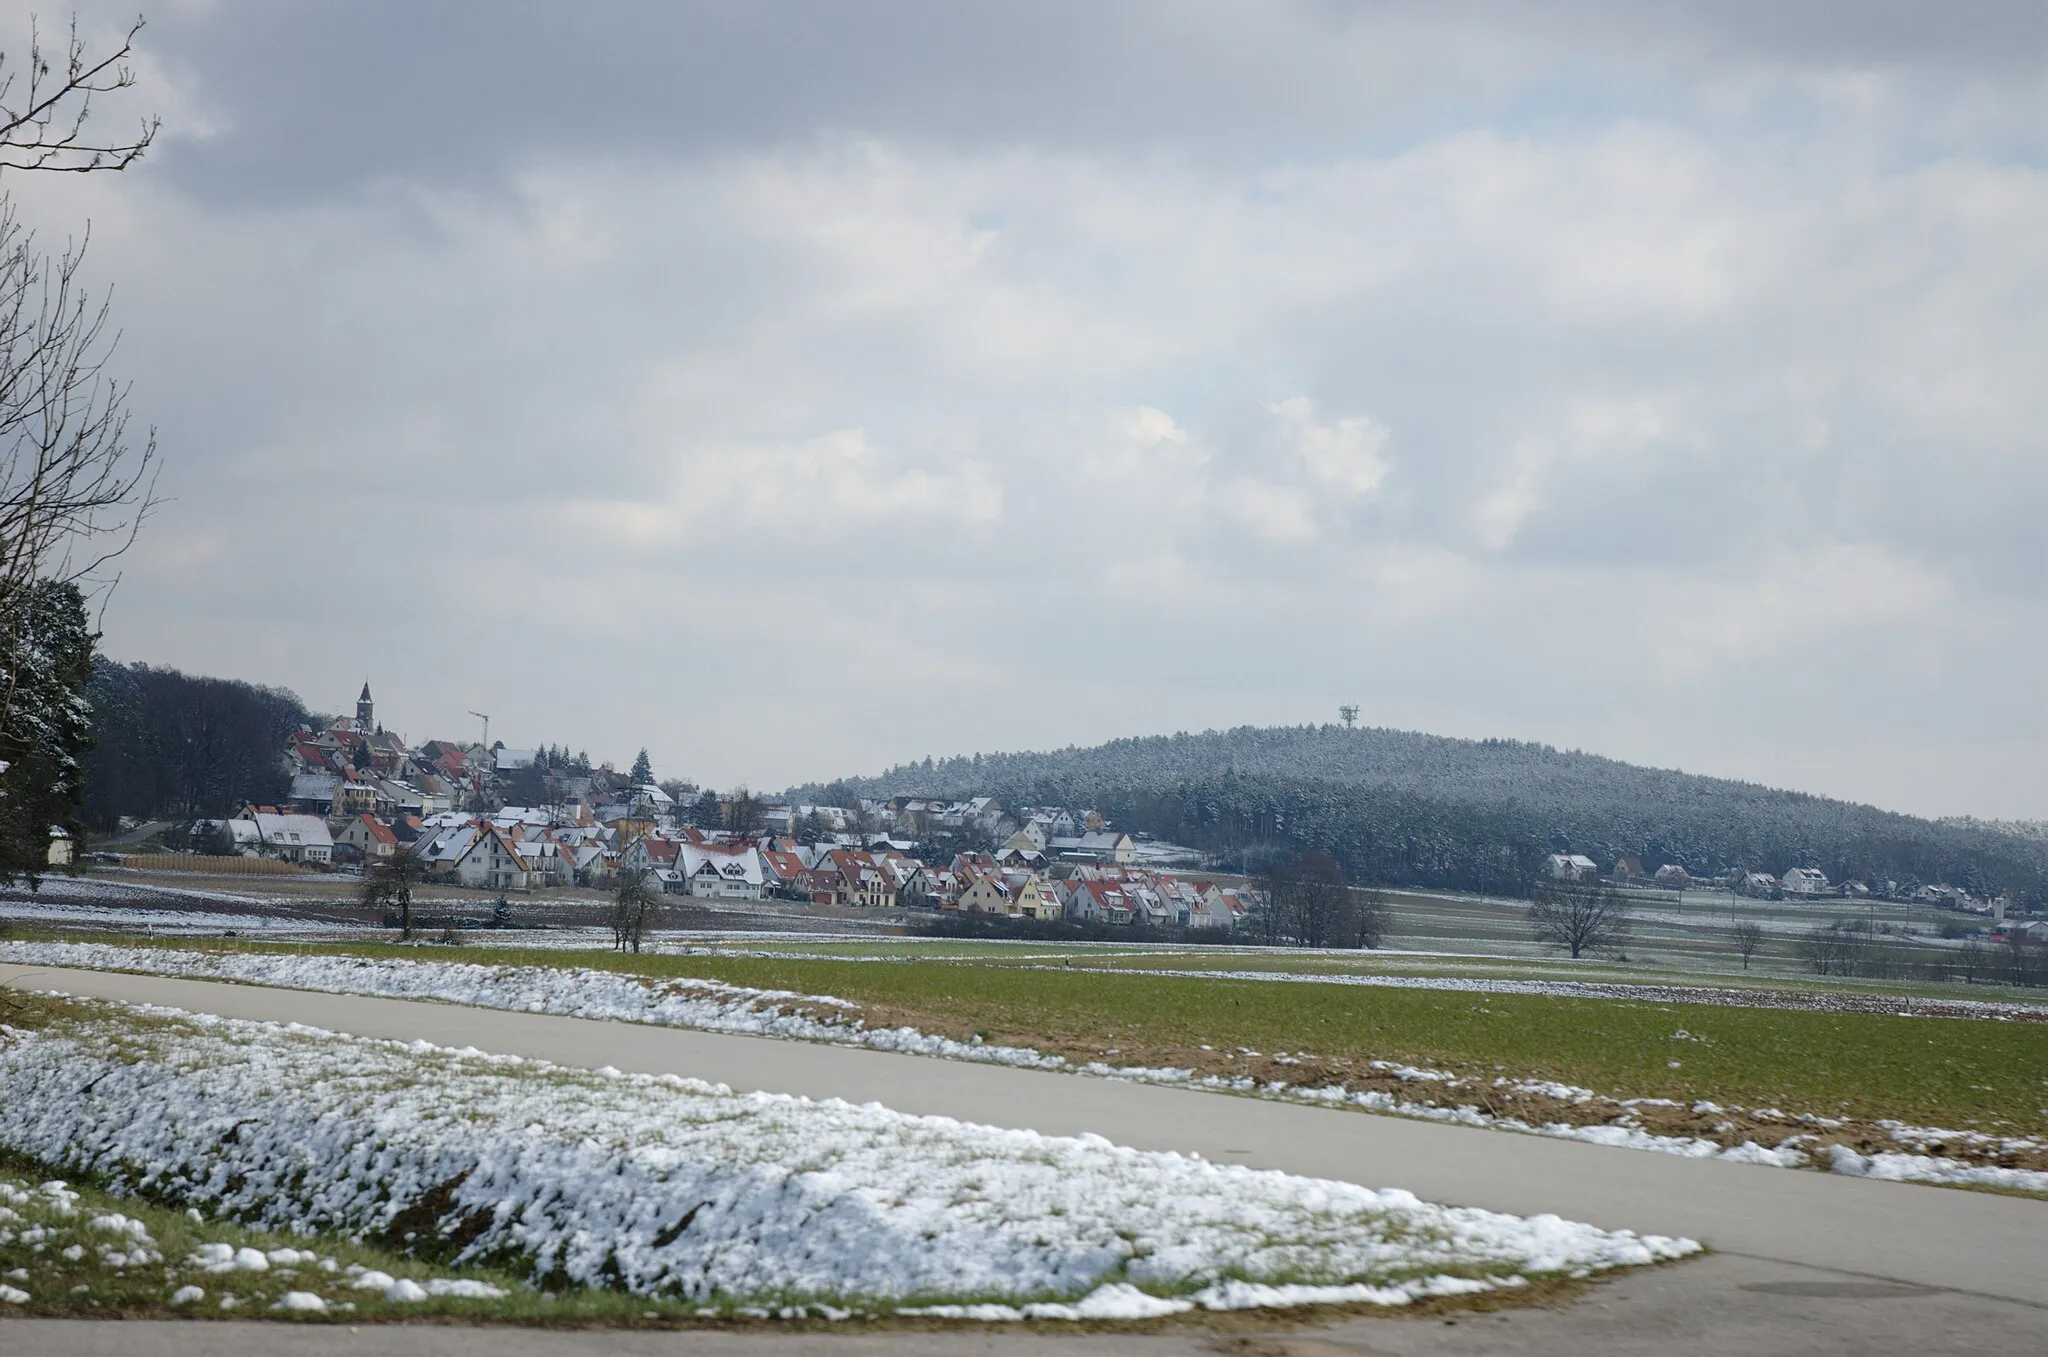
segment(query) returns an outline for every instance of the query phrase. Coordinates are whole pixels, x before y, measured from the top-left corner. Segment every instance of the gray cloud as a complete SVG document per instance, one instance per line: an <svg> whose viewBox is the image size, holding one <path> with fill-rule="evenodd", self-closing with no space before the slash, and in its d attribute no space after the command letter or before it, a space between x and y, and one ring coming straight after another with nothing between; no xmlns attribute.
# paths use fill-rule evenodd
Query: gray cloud
<svg viewBox="0 0 2048 1357"><path fill-rule="evenodd" d="M299 7L215 4L153 16L144 93L161 92L177 133L134 175L15 188L46 232L94 221L96 270L115 282L138 410L165 430L168 504L107 614L112 652L285 683L335 706L369 670L390 718L412 736L466 729L474 707L504 731L624 758L647 742L661 770L770 785L914 756L1248 721L1320 719L1349 698L1382 723L1533 738L1926 809L2041 815L2032 769L2048 735L2032 694L2048 662L2032 537L2047 502L2042 135L2035 8L1560 6L1505 19L1477 8L1091 6Z"/></svg>

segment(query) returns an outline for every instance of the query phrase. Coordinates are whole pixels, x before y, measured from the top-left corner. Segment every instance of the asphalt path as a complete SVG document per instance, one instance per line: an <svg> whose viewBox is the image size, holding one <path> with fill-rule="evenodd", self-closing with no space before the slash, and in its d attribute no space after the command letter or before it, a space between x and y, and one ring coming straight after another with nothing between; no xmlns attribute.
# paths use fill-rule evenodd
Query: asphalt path
<svg viewBox="0 0 2048 1357"><path fill-rule="evenodd" d="M1599 1339L1603 1299L1528 1320L1370 1326L1370 1339L1336 1331L1237 1350L1284 1352L1632 1351L1659 1304L1683 1330L1654 1345L1659 1351L2048 1351L2048 1202L1702 1160L1121 1081L813 1044L408 1001L59 968L5 967L0 983L240 1017L300 1022L343 1032L526 1055L567 1065L692 1076L743 1088L880 1103L898 1110L1061 1134L1092 1132L1133 1147L1196 1152L1214 1159L1412 1191L1426 1199L1699 1238L1720 1256L1627 1279L1595 1294L1660 1298ZM83 1336L38 1351L87 1351ZM1782 1323L1754 1328L1756 1315L1783 1311ZM51 1336L81 1332L57 1323Z"/></svg>

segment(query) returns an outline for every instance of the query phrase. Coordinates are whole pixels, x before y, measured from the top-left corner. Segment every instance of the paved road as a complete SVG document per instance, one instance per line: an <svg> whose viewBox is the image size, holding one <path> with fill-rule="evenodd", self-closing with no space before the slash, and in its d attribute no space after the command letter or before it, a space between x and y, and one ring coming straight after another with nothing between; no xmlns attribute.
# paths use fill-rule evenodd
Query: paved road
<svg viewBox="0 0 2048 1357"><path fill-rule="evenodd" d="M1035 1332L1002 1327L934 1332L856 1330L789 1332L771 1326L743 1331L552 1331L446 1326L343 1326L207 1321L136 1322L0 1320L0 1351L37 1357L420 1357L950 1357L962 1353L994 1357L1382 1357L1790 1357L1925 1357L1969 1353L2038 1357L2048 1346L2040 1312L1948 1292L1861 1281L1825 1272L1716 1255L1698 1262L1618 1279L1568 1308L1462 1315L1451 1321L1394 1315L1333 1325L1217 1332L1188 1328L1149 1333L1087 1333L1053 1325Z"/></svg>
<svg viewBox="0 0 2048 1357"><path fill-rule="evenodd" d="M807 1044L404 1001L52 968L7 967L0 982L254 1018L300 1021L337 1030L529 1055L577 1066L686 1074L746 1088L878 1102L902 1110L1061 1133L1096 1132L1122 1144L1199 1152L1212 1158L1414 1191L1427 1199L1529 1213L1547 1211L1600 1224L1700 1238L1722 1257L1625 1281L1599 1295L1652 1295L1700 1343L1739 1332L1743 1318L1773 1311L1806 1314L1824 1347L1727 1346L1726 1351L2048 1351L2048 1203L1721 1163L1115 1081ZM1547 1342L1540 1317L1490 1322L1503 1330L1483 1348L1459 1347L1484 1326L1373 1325L1372 1346L1325 1347L1323 1351L1443 1352L1553 1350L1500 1345L1512 1333ZM1568 1351L1631 1350L1590 1346L1599 1300L1561 1313L1579 1317L1553 1336ZM1956 1346L1962 1316L1986 1328L1983 1341ZM1614 1340L1643 1335L1645 1305ZM1805 1292L1744 1291L1741 1286L1804 1286ZM1338 1343L1335 1330L1313 1341Z"/></svg>

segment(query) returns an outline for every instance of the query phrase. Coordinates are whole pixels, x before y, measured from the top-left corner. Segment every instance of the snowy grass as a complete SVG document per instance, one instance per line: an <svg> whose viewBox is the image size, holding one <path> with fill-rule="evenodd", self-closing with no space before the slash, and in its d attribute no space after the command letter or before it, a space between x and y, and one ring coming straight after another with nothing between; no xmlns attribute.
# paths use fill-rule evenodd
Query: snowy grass
<svg viewBox="0 0 2048 1357"><path fill-rule="evenodd" d="M500 1316L518 1300L513 1279L481 1270L436 1268L333 1235L281 1236L147 1201L116 1197L90 1184L51 1179L44 1166L11 1154L0 1154L0 1283L0 1314L119 1316L171 1315L329 1317L357 1321L430 1315ZM571 1300L549 1309L572 1316L594 1308ZM602 1295L597 1311L621 1308L619 1300Z"/></svg>
<svg viewBox="0 0 2048 1357"><path fill-rule="evenodd" d="M546 1291L603 1290L682 1303L700 1314L895 1312L953 1318L1147 1318L1170 1312L1321 1303L1395 1305L1685 1257L1696 1244L1560 1221L1429 1205L1407 1194L1118 1147L1094 1137L1060 1138L779 1095L737 1093L693 1080L570 1070L512 1057L343 1037L306 1028L45 1001L55 1015L37 1027L8 1029L0 1058L0 1145L17 1154L95 1176L114 1192L182 1204L276 1232L343 1235L446 1265L492 1265ZM341 1301L332 1285L314 1293L329 1308Z"/></svg>
<svg viewBox="0 0 2048 1357"><path fill-rule="evenodd" d="M2048 1145L2039 1134L1972 1125L1944 1131L1894 1118L1855 1119L1816 1111L1804 1100L1756 1102L1652 1094L1620 1097L1544 1074L1507 1073L1505 1065L1449 1067L1367 1058L1339 1066L1319 1052L1191 1042L1162 1047L1155 1038L1166 1006L1147 1012L1154 1032L1109 1028L1126 1045L1070 1048L1067 1055L1016 1043L1058 1028L1058 1010L1034 1012L1038 1033L988 1032L960 1036L864 1020L872 1014L842 998L688 978L660 979L640 972L671 964L656 958L617 958L611 967L574 966L517 952L526 966L418 959L420 948L393 957L247 950L132 949L93 944L0 946L0 957L390 997L429 998L487 1007L859 1045L876 1049L1194 1086L1673 1154L2033 1193L2048 1191ZM1651 1040L1668 1073L1718 1057L1721 1028L1708 1029L1700 1008L1638 1004L1613 1006L1654 1023ZM1433 1014L1439 1029L1492 1024L1499 995ZM1237 1010L1218 1006L1201 1032L1229 1031ZM1971 1026L1947 1020L1904 1029L1915 1038ZM972 975L972 968L886 967L890 970ZM1106 980L1110 988L1160 982L1139 976ZM1267 995L1326 989L1290 981ZM1983 1029L2042 1031L2039 1024L1985 1024ZM1606 1014L1579 1021L1597 1037ZM877 967L852 962L856 979ZM2038 1063L2020 1077L2039 1077Z"/></svg>

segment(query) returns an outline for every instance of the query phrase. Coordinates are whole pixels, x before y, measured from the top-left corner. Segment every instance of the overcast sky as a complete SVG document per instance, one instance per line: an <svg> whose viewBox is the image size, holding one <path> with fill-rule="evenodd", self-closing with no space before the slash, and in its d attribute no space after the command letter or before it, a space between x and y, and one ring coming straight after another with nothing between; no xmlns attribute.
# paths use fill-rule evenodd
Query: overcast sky
<svg viewBox="0 0 2048 1357"><path fill-rule="evenodd" d="M772 788L925 756L1234 725L1328 720L1349 700L1370 724L1532 740L1931 812L2048 818L2048 594L2042 589L2048 424L2048 6L2032 3L1142 4L180 3L150 9L137 89L100 107L108 126L160 113L160 144L127 175L6 181L49 243L92 223L92 277L112 287L136 416L160 429L166 496L105 615L108 654L289 686L318 709L343 709L367 675L386 724L415 740L477 731L625 760L646 744L659 774ZM80 11L92 39L133 11L128 1ZM8 55L24 46L28 5L6 5Z"/></svg>

